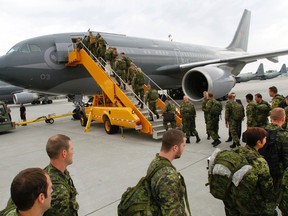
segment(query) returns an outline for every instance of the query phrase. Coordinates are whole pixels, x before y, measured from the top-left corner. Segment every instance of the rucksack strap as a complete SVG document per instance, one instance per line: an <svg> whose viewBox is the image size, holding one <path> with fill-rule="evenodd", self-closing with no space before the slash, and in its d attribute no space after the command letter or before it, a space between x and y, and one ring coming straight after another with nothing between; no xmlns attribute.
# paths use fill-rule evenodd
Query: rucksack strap
<svg viewBox="0 0 288 216"><path fill-rule="evenodd" d="M182 186L185 188L185 200L186 206L190 216L192 216L189 203L188 199L187 190L184 178L179 172L178 174L180 177Z"/></svg>
<svg viewBox="0 0 288 216"><path fill-rule="evenodd" d="M172 166L172 164L170 163L162 163L161 165L157 166L154 169L149 175L146 175L146 178L149 182L151 185L151 180L154 175L161 169L165 167L172 167L174 169L176 168ZM192 216L189 203L188 199L187 190L184 178L179 172L178 174L180 177L181 183L182 185L185 189L185 196L184 194L186 206L189 213L189 216Z"/></svg>

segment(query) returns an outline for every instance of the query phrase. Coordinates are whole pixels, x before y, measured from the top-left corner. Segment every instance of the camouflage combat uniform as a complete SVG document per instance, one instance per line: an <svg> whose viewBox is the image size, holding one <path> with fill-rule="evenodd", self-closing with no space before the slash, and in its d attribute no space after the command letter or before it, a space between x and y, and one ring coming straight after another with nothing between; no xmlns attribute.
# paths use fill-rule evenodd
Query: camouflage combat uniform
<svg viewBox="0 0 288 216"><path fill-rule="evenodd" d="M206 110L206 108L208 100L207 98L204 98L202 102L202 110L204 113L204 117L206 128L206 133L208 136L209 138L209 135L207 125L208 114Z"/></svg>
<svg viewBox="0 0 288 216"><path fill-rule="evenodd" d="M206 109L205 109L208 114L207 115L207 127L209 135L211 136L213 140L217 140L219 137L218 133L219 129L219 115L214 115L211 113L211 109L213 105L214 102L215 104L215 99L209 99L206 105Z"/></svg>
<svg viewBox="0 0 288 216"><path fill-rule="evenodd" d="M227 101L225 108L225 121L229 126L229 131L231 134L232 139L234 144L239 144L239 140L238 131L241 129L238 127L242 125L240 123L239 125L239 121L241 123L244 116L244 109L243 107L242 113L234 113L240 111L234 108L237 106L239 106L239 104L237 102L233 101ZM242 116L241 120L235 118L236 115L240 115Z"/></svg>
<svg viewBox="0 0 288 216"><path fill-rule="evenodd" d="M281 175L280 179L282 179L285 171L288 167L288 131L286 130L279 130L277 133L276 137L277 151L279 153L280 161L280 175ZM280 209L284 212L288 213L288 204L286 199L286 201L284 200L283 199L288 196L288 190L285 191L287 192L285 192L281 202L279 203L282 203ZM275 130L280 129L280 126L275 124L269 124L266 128L266 130L270 130L271 131ZM286 190L288 186L288 182L287 181L285 186L284 184L284 189L286 186ZM286 174L286 179L288 174Z"/></svg>
<svg viewBox="0 0 288 216"><path fill-rule="evenodd" d="M135 73L137 72L137 67L135 65L131 65L128 69L128 75L127 80L128 78L128 84L131 84Z"/></svg>
<svg viewBox="0 0 288 216"><path fill-rule="evenodd" d="M257 103L256 108L256 119L257 127L261 127L263 128L267 125L269 121L268 120L269 113L271 109L271 107L268 102L267 102L263 100L262 101L261 103Z"/></svg>
<svg viewBox="0 0 288 216"><path fill-rule="evenodd" d="M180 111L182 119L182 123L183 131L186 135L186 139L190 139L191 132L192 133L196 136L197 140L198 143L200 140L198 133L196 129L196 125L195 121L196 115L196 111L194 106L192 102L189 101L185 102L185 101L181 103L180 107Z"/></svg>
<svg viewBox="0 0 288 216"><path fill-rule="evenodd" d="M13 207L15 208L11 208L8 210L3 210L3 213L1 210L0 215L3 216L21 216L18 212L16 208L16 206Z"/></svg>
<svg viewBox="0 0 288 216"><path fill-rule="evenodd" d="M151 88L150 90L145 93L145 104L148 103L149 108L157 117L158 119L159 117L157 110L157 101L159 97L157 90ZM153 118L152 114L153 113L149 112L150 117Z"/></svg>
<svg viewBox="0 0 288 216"><path fill-rule="evenodd" d="M242 178L240 185L236 188L232 183L231 193L232 191L232 198L235 199L235 194L239 193L236 200L232 200L236 203L236 209L240 212L239 216L273 216L276 207L275 196L273 188L273 182L272 178L270 174L268 165L264 158L253 148L246 145L246 147L239 147L239 153L245 156L248 162L253 168L253 175L249 175L249 178ZM241 184L245 184L245 188L241 187Z"/></svg>
<svg viewBox="0 0 288 216"><path fill-rule="evenodd" d="M279 208L282 212L282 216L287 216L288 214L288 168L287 168L282 179L282 186L280 194L281 198L280 205L279 203Z"/></svg>
<svg viewBox="0 0 288 216"><path fill-rule="evenodd" d="M278 94L276 94L272 99L271 110L272 110L277 107L281 107L283 106L282 102L284 99L284 97Z"/></svg>
<svg viewBox="0 0 288 216"><path fill-rule="evenodd" d="M125 82L125 74L126 62L122 59L118 59L117 61L116 59L115 66L115 71L118 76L116 76L116 80L118 84L119 87L121 87L121 83L123 84L123 88L125 89L125 85L126 84L121 82L123 81Z"/></svg>
<svg viewBox="0 0 288 216"><path fill-rule="evenodd" d="M133 78L132 83L132 87L134 92L141 100L142 102L144 99L144 76L141 70L142 69L137 69L137 71Z"/></svg>
<svg viewBox="0 0 288 216"><path fill-rule="evenodd" d="M131 61L132 63L131 59L125 56L125 57L122 58L122 60L124 60L126 64L125 71L125 80L127 83L129 78L129 74L128 70L131 65Z"/></svg>
<svg viewBox="0 0 288 216"><path fill-rule="evenodd" d="M98 46L97 50L96 51L97 59L98 57L100 61L105 67L104 63L105 65L104 61L105 63L105 57L106 47L105 42L103 42L101 41Z"/></svg>
<svg viewBox="0 0 288 216"><path fill-rule="evenodd" d="M118 56L117 49L115 48L111 48L110 46L110 48L106 50L105 55L105 60L106 62L110 62L111 69L112 68L115 72L115 65L116 57Z"/></svg>
<svg viewBox="0 0 288 216"><path fill-rule="evenodd" d="M174 104L170 101L166 101L165 104L163 111L163 115L165 115L165 113L170 113L174 114L174 120L171 121L166 121L164 117L163 121L163 124L165 129L168 130L168 123L170 122L171 126L173 129L176 128L176 108Z"/></svg>
<svg viewBox="0 0 288 216"><path fill-rule="evenodd" d="M177 173L176 169L171 163L168 159L162 157L157 154L155 158L151 163L148 169L147 174L148 175L158 166L164 163L168 166L157 171L151 179L151 189L153 200L156 205L152 205L152 216L186 216L184 199L185 195L185 187L181 180L182 180L179 173Z"/></svg>
<svg viewBox="0 0 288 216"><path fill-rule="evenodd" d="M64 174L58 170L50 164L44 169L47 172L51 179L51 181L53 185L53 189L51 203L51 208L46 211L44 215L45 216L77 216L78 212L79 206L76 200L77 191L70 176L69 171L65 170Z"/></svg>
<svg viewBox="0 0 288 216"><path fill-rule="evenodd" d="M248 103L246 107L247 124L247 127L256 127L257 123L256 122L256 106L257 106L256 102L252 101Z"/></svg>
<svg viewBox="0 0 288 216"><path fill-rule="evenodd" d="M286 114L286 118L285 122L283 126L284 129L288 129L288 107L287 105L284 109Z"/></svg>

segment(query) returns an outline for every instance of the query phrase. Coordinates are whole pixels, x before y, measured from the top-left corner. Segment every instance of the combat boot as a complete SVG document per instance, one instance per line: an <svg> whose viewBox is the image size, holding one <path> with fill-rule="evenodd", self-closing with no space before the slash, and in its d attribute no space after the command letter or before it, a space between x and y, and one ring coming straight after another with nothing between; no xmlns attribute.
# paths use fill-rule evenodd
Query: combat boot
<svg viewBox="0 0 288 216"><path fill-rule="evenodd" d="M187 138L186 141L187 144L191 143L190 142L190 138Z"/></svg>
<svg viewBox="0 0 288 216"><path fill-rule="evenodd" d="M199 138L199 135L196 135L196 143L198 143L202 140Z"/></svg>
<svg viewBox="0 0 288 216"><path fill-rule="evenodd" d="M220 143L221 145L221 141L218 139L217 138L214 142L213 147L215 147L219 145Z"/></svg>
<svg viewBox="0 0 288 216"><path fill-rule="evenodd" d="M233 142L232 146L231 144L230 147L231 148L236 148L237 144Z"/></svg>
<svg viewBox="0 0 288 216"><path fill-rule="evenodd" d="M207 140L210 140L210 135L208 134L207 136Z"/></svg>

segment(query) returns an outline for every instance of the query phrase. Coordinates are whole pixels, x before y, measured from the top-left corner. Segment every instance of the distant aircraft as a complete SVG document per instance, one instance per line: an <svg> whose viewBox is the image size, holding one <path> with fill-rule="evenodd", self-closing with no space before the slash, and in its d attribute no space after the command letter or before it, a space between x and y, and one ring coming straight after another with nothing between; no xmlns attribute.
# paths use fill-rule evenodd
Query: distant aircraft
<svg viewBox="0 0 288 216"><path fill-rule="evenodd" d="M235 77L236 81L236 83L245 82L252 80L261 80L272 79L281 75L282 74L286 73L286 66L287 65L283 64L279 72L278 71L274 72L264 72L264 68L263 63L261 63L258 68L256 73L252 73L242 74L241 73Z"/></svg>
<svg viewBox="0 0 288 216"><path fill-rule="evenodd" d="M247 82L251 80L256 80L258 76L260 76L264 75L264 70L263 63L261 63L258 68L256 72L257 73L251 73L243 74L245 73L241 74L243 73L238 74L235 78L236 79L236 83Z"/></svg>
<svg viewBox="0 0 288 216"><path fill-rule="evenodd" d="M152 79L163 89L182 93L182 89L187 96L194 101L201 101L203 96L203 91L208 91L213 93L216 98L224 97L234 86L236 82L235 78L247 63L250 63L260 59L266 58L271 61L276 62L276 56L288 55L288 49L276 51L252 54L246 53L248 42L251 12L247 10L245 10L239 25L232 41L226 48L218 48L180 43L173 41L164 41L132 37L118 34L100 33L107 43L112 47L117 47L118 53L123 52ZM8 51L7 54L0 58L0 79L12 84L37 91L65 95L71 95L76 105L80 102L82 95L94 95L100 91L94 80L83 66L71 67L65 66L68 60L68 47L71 47L72 39L79 37L83 37L89 33L81 32L83 33L67 33L55 34L37 37L19 42ZM96 35L97 31L92 33Z"/></svg>
<svg viewBox="0 0 288 216"><path fill-rule="evenodd" d="M281 75L281 74L285 74L287 72L286 65L287 64L283 64L280 70L280 71L271 72L267 72L267 71L261 76L258 77L262 80L271 79L272 79Z"/></svg>
<svg viewBox="0 0 288 216"><path fill-rule="evenodd" d="M0 101L4 101L6 103L13 103L18 104L23 103L23 104L27 103L38 104L42 101L42 104L50 104L54 102L50 99L48 99L48 96L44 94L40 94L35 92L28 91L20 87L14 86L10 84L0 81Z"/></svg>

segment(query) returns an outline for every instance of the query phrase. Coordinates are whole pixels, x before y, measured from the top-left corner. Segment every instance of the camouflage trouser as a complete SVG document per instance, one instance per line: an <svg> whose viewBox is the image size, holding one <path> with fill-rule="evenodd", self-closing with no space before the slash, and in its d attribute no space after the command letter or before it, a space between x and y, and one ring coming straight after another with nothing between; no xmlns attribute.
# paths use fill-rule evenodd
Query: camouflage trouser
<svg viewBox="0 0 288 216"><path fill-rule="evenodd" d="M282 193L281 195L282 197L279 205L279 209L281 210L283 216L288 216L288 167L285 172L282 180L282 185L283 183L281 190L282 188L281 193Z"/></svg>
<svg viewBox="0 0 288 216"><path fill-rule="evenodd" d="M204 117L206 128L206 134L209 135L208 131L207 122L208 116L207 112L204 112Z"/></svg>
<svg viewBox="0 0 288 216"><path fill-rule="evenodd" d="M240 216L240 214L237 208L237 207L234 202L231 201L233 200L225 200L223 201L225 208L225 215L228 216Z"/></svg>
<svg viewBox="0 0 288 216"><path fill-rule="evenodd" d="M157 116L158 116L157 108L156 103L156 101L149 101L148 104L150 110ZM153 113L149 112L150 117L152 118L152 114Z"/></svg>
<svg viewBox="0 0 288 216"><path fill-rule="evenodd" d="M121 79L124 81L125 81L125 71L123 70L117 70L116 73L118 76L116 76L116 80L119 87L121 87ZM122 83L124 85L125 87L125 83Z"/></svg>
<svg viewBox="0 0 288 216"><path fill-rule="evenodd" d="M219 117L214 117L210 118L210 116L207 120L207 127L209 135L211 136L213 140L214 140L218 139L219 135L218 136L219 124Z"/></svg>
<svg viewBox="0 0 288 216"><path fill-rule="evenodd" d="M198 136L198 132L196 131L195 122L195 116L193 117L188 118L184 116L183 118L182 116L182 123L183 127L182 129L185 134L186 134L186 138L190 138L190 137L192 133L196 136Z"/></svg>
<svg viewBox="0 0 288 216"><path fill-rule="evenodd" d="M133 89L135 94L138 96L139 96L139 97L143 102L144 98L144 89L142 86L141 88L137 87Z"/></svg>
<svg viewBox="0 0 288 216"><path fill-rule="evenodd" d="M235 144L239 143L239 138L238 134L240 129L239 128L239 121L230 120L229 123L229 131L231 134L231 138L232 136L233 143L237 143Z"/></svg>
<svg viewBox="0 0 288 216"><path fill-rule="evenodd" d="M95 45L96 44L94 44L89 47L89 48L92 54L96 57L97 53L97 51L96 53L97 49Z"/></svg>

